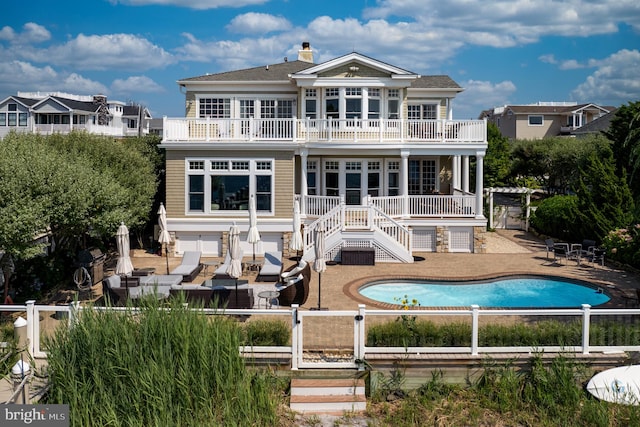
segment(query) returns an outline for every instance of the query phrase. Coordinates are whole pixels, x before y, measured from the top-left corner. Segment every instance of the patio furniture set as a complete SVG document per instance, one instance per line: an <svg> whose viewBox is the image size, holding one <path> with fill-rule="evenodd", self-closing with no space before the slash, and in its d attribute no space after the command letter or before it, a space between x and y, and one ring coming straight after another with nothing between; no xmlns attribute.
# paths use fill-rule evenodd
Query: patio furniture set
<svg viewBox="0 0 640 427"><path fill-rule="evenodd" d="M596 242L593 240L585 240L581 243L576 243L556 242L552 239L545 239L546 251L546 256L549 260L549 254L552 253L554 257L552 261L560 263L564 260L567 261L571 260L576 262L579 266L584 259L594 265L598 263L602 266L604 266L606 250L603 248L596 246Z"/></svg>
<svg viewBox="0 0 640 427"><path fill-rule="evenodd" d="M201 253L196 251L186 251L183 256L182 263L167 275L156 275L154 269L143 269L135 270L128 276L114 275L104 278L105 293L114 304L124 305L128 299L135 300L148 295L154 295L161 299L177 296L182 293L188 303L198 302L207 307L215 307L231 309L245 309L254 308L255 303L254 290L246 279L235 279L228 274L228 267L232 260L228 252L223 263L212 262L200 263ZM263 260L245 264L244 272L248 274L247 267L256 269L256 282L276 282L273 288L258 293L258 307L263 301L266 308L278 305L305 304L309 292L310 266L303 260L297 265L293 265L282 273L281 251L266 252ZM213 277L204 281L202 285L190 283L204 270L212 266L216 266Z"/></svg>

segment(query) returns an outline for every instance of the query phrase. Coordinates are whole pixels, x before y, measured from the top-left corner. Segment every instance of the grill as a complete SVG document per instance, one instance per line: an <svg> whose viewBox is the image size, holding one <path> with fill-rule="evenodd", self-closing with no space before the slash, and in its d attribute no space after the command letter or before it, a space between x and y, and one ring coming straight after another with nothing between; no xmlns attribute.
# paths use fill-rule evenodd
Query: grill
<svg viewBox="0 0 640 427"><path fill-rule="evenodd" d="M102 281L104 276L104 266L105 256L99 248L90 248L79 252L78 257L78 266L86 268L91 277L92 285L94 285Z"/></svg>

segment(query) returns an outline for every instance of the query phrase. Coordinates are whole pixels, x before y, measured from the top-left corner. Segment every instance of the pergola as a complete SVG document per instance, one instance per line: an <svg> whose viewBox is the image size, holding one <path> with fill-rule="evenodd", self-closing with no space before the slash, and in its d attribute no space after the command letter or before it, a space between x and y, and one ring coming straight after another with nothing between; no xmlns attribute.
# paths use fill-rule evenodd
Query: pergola
<svg viewBox="0 0 640 427"><path fill-rule="evenodd" d="M494 225L493 210L493 193L514 194L526 194L525 213L525 231L528 231L530 215L530 194L543 192L543 190L524 187L491 187L483 189L486 196L488 194L489 210L489 228L493 229Z"/></svg>

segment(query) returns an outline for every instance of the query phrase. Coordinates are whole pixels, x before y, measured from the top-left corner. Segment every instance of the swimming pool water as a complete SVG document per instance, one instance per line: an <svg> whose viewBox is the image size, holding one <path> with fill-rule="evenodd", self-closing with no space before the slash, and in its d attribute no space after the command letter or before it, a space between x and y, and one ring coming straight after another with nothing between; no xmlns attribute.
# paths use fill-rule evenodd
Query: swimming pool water
<svg viewBox="0 0 640 427"><path fill-rule="evenodd" d="M406 296L410 301L416 299L420 306L435 307L468 307L474 304L484 307L519 308L579 308L582 304L599 305L607 302L610 298L605 294L593 288L559 278L516 277L474 282L427 282L398 280L372 283L359 288L360 294L372 300L395 304Z"/></svg>

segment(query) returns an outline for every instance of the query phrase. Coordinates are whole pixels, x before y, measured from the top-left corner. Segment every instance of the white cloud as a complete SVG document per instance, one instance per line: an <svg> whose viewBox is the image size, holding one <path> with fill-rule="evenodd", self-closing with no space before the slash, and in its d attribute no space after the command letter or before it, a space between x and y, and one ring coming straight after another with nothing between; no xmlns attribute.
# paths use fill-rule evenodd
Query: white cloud
<svg viewBox="0 0 640 427"><path fill-rule="evenodd" d="M466 0L452 0L445 2L437 0L380 0L375 7L365 9L364 16L368 19L382 18L390 20L396 17L414 20L425 28L453 35L456 40L463 40L468 43L498 47L507 47L535 42L543 36L551 35L564 36L590 36L617 32L619 23L625 23L640 31L640 3L634 0L604 0L596 2L585 0L542 0L534 2L527 0L499 0L488 2L474 2Z"/></svg>
<svg viewBox="0 0 640 427"><path fill-rule="evenodd" d="M238 8L253 5L259 5L267 3L269 0L110 0L110 3L115 4L121 4L135 6L157 5L166 6L172 6L183 7L202 10L209 9L214 9L224 7L234 7Z"/></svg>
<svg viewBox="0 0 640 427"><path fill-rule="evenodd" d="M16 61L4 62L0 61L0 75L9 75L13 76L11 80L0 80L0 93L14 94L18 91L67 91L80 94L107 93L107 88L100 83L83 77L75 73L67 74L55 71L51 66L38 67L26 62Z"/></svg>
<svg viewBox="0 0 640 427"><path fill-rule="evenodd" d="M235 17L226 28L230 31L235 33L254 34L262 34L275 31L283 31L291 28L291 23L285 18L281 16L276 16L268 14L250 12Z"/></svg>
<svg viewBox="0 0 640 427"><path fill-rule="evenodd" d="M581 84L572 91L572 96L579 102L594 102L602 104L619 105L635 100L640 99L640 80L637 73L640 68L640 51L623 49L598 62L598 69Z"/></svg>
<svg viewBox="0 0 640 427"><path fill-rule="evenodd" d="M127 94L134 92L141 93L148 93L163 92L164 88L146 76L132 76L125 79L115 79L111 85L111 89L116 93Z"/></svg>
<svg viewBox="0 0 640 427"><path fill-rule="evenodd" d="M29 22L24 25L24 30L20 37L23 42L30 43L37 43L46 41L51 39L51 33L44 27L35 23Z"/></svg>
<svg viewBox="0 0 640 427"><path fill-rule="evenodd" d="M80 34L76 37L61 45L56 45L43 49L35 49L16 52L20 56L33 62L48 63L56 65L69 66L81 70L105 70L109 69L128 70L144 70L159 67L163 67L174 62L172 55L160 47L153 44L146 39L129 34L91 35Z"/></svg>
<svg viewBox="0 0 640 427"><path fill-rule="evenodd" d="M108 88L102 84L98 82L85 78L80 75L75 73L71 73L63 79L62 83L58 83L57 87L61 87L61 90L77 94L87 94L91 95L100 93L101 94L108 94L109 92Z"/></svg>
<svg viewBox="0 0 640 427"><path fill-rule="evenodd" d="M9 26L4 26L0 31L0 40L12 40L14 39L16 35L14 29Z"/></svg>

